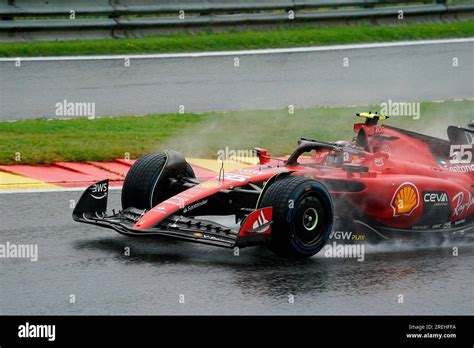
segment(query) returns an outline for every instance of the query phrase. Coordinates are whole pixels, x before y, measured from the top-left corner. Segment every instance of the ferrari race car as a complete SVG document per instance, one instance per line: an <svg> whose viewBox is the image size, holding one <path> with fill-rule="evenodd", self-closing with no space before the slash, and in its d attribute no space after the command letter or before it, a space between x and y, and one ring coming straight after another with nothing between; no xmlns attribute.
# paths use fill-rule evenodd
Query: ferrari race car
<svg viewBox="0 0 474 348"><path fill-rule="evenodd" d="M388 117L374 113L356 114L365 120L354 125L355 137L350 141L331 143L302 138L294 152L286 159L270 157L265 149L255 148L254 153L260 164L230 172L222 171L211 180L200 180L196 178L192 168L181 154L172 150L145 155L134 163L125 179L121 196L122 209L109 215L107 211L108 181L104 180L91 186L84 192L73 213L73 220L113 229L124 235L164 237L229 248L242 247L264 244L278 255L285 257L309 257L319 252L328 240L333 229L360 228L381 240L442 236L469 236L474 230L474 168L472 152L474 133L472 121L467 128L451 126L447 129L449 141L385 125L378 123ZM235 216L235 225L227 226L212 220L225 215Z"/></svg>

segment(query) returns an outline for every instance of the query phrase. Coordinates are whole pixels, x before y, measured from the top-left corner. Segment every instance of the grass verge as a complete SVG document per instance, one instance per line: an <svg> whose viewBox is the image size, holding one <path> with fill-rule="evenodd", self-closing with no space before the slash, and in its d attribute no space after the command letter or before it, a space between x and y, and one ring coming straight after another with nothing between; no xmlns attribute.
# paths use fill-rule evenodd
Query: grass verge
<svg viewBox="0 0 474 348"><path fill-rule="evenodd" d="M185 33L138 38L122 39L59 41L4 43L0 43L0 57L85 55L104 54L131 54L177 52L208 51L293 47L387 41L469 37L474 36L474 20L464 22L412 24L382 26L374 25L362 25L344 26L283 28L270 30L227 32L216 33L212 32L201 32L197 34Z"/></svg>
<svg viewBox="0 0 474 348"><path fill-rule="evenodd" d="M293 115L286 110L260 111L248 111L224 113L151 115L136 117L108 117L91 120L84 118L68 120L29 120L13 122L0 122L0 164L47 164L57 161L105 161L124 157L127 152L134 159L145 153L170 148L183 152L187 156L197 156L215 158L219 149L251 149L256 146L267 148L272 155L284 155L289 153L295 148L297 140L301 137L330 141L353 138L352 124L359 120L354 116L356 112L371 110L379 110L379 106L347 107L297 109ZM419 121L409 117L392 117L386 124L402 127L434 136L445 137L447 125L453 124L465 126L472 116L470 111L474 109L474 100L465 101L427 102L421 104ZM14 161L17 154L21 154L21 161Z"/></svg>

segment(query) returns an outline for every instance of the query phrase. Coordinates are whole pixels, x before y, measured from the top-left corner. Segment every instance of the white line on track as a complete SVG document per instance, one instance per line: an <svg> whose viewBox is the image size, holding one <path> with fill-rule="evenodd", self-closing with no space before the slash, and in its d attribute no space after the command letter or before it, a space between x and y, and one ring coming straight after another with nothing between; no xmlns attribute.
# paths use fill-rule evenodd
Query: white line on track
<svg viewBox="0 0 474 348"><path fill-rule="evenodd" d="M96 60L122 60L126 58L131 59L155 59L186 58L214 57L227 56L258 55L272 54L295 53L299 53L342 50L365 49L411 46L461 43L474 42L474 37L470 38L447 39L433 40L425 40L405 41L357 44L304 47L290 48L268 49L248 50L226 51L207 52L185 53L153 54L133 54L129 55L125 54L117 55L101 55L79 56L62 56L40 57L20 57L0 58L0 62L13 62L19 59L22 61L73 61Z"/></svg>
<svg viewBox="0 0 474 348"><path fill-rule="evenodd" d="M47 189L34 189L4 190L0 190L0 194L10 194L31 193L29 194L36 193L44 193L61 192L65 192L84 191L89 186L86 186L82 187L63 187ZM113 186L109 186L109 191L112 190L120 190L123 188L121 187Z"/></svg>

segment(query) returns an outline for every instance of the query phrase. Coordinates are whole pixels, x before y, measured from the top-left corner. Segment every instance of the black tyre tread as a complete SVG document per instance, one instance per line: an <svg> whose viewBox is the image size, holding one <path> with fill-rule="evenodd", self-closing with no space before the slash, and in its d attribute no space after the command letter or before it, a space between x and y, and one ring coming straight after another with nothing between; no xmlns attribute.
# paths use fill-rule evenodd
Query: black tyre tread
<svg viewBox="0 0 474 348"><path fill-rule="evenodd" d="M274 203L277 197L289 197L294 190L300 185L306 182L315 180L309 178L298 176L291 176L278 179L271 185L265 193L262 199L260 206L263 207L270 206L270 205L275 207ZM278 209L285 208L288 203L289 202L279 198L278 203Z"/></svg>
<svg viewBox="0 0 474 348"><path fill-rule="evenodd" d="M150 207L151 190L150 183L155 176L162 170L166 162L167 157L165 153L160 152L145 155L136 161L126 176L122 190L122 208L133 207L141 209L149 209Z"/></svg>
<svg viewBox="0 0 474 348"><path fill-rule="evenodd" d="M309 182L313 182L316 180L300 176L286 176L275 181L264 194L258 207L264 207L273 206L273 219L275 227L281 224L286 217L290 196L296 188ZM288 240L284 240L275 238L275 234L271 237L271 241L268 248L280 256L297 256L290 250L288 241L290 239L288 234Z"/></svg>

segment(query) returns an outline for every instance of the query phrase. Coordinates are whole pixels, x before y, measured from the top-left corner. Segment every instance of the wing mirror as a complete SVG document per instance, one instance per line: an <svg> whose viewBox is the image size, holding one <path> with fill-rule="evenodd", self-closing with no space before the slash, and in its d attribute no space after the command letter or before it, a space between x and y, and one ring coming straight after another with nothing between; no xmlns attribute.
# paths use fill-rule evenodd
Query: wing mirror
<svg viewBox="0 0 474 348"><path fill-rule="evenodd" d="M258 157L260 166L270 162L270 158L268 154L266 149L260 148L255 147L253 150L253 153L255 157Z"/></svg>

